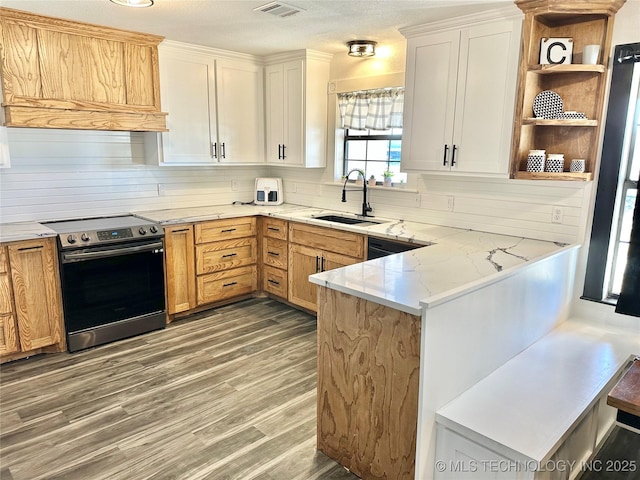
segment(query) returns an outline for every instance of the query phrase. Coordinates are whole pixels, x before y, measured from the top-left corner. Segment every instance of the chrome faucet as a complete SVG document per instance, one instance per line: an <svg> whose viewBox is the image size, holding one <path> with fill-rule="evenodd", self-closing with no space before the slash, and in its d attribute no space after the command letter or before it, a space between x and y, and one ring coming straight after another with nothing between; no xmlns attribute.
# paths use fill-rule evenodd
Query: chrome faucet
<svg viewBox="0 0 640 480"><path fill-rule="evenodd" d="M343 187L342 193L342 197L341 201L346 203L346 185L348 181L350 175L354 172L358 172L363 179L363 186L362 190L363 194L362 211L361 216L365 217L369 216L367 212L372 212L373 210L367 200L367 182L363 172L357 169L353 169L347 173ZM351 189L350 191L355 191L355 189Z"/></svg>

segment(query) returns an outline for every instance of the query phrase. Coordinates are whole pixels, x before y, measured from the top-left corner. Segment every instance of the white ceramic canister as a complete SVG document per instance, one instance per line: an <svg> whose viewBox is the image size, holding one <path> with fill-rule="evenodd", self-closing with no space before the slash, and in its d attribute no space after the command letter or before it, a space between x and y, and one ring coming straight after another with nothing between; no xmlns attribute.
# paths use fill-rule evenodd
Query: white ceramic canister
<svg viewBox="0 0 640 480"><path fill-rule="evenodd" d="M577 173L583 173L585 170L585 166L586 162L585 159L572 159L570 165L570 172Z"/></svg>
<svg viewBox="0 0 640 480"><path fill-rule="evenodd" d="M564 171L564 154L548 154L545 164L545 172L560 173Z"/></svg>
<svg viewBox="0 0 640 480"><path fill-rule="evenodd" d="M527 157L527 163L526 172L543 172L545 164L545 150L530 150Z"/></svg>

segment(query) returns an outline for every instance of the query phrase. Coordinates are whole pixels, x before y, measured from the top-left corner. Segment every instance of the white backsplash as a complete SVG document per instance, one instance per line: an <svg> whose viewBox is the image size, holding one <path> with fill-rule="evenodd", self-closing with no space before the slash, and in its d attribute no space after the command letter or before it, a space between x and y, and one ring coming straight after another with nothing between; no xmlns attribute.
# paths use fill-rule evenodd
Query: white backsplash
<svg viewBox="0 0 640 480"><path fill-rule="evenodd" d="M268 167L217 167L162 167L146 164L142 135L125 132L25 129L11 128L8 133L12 168L0 170L0 223L22 221L69 218L121 214L135 210L171 208L217 204L229 204L234 201L252 201L254 182L257 176L265 176Z"/></svg>

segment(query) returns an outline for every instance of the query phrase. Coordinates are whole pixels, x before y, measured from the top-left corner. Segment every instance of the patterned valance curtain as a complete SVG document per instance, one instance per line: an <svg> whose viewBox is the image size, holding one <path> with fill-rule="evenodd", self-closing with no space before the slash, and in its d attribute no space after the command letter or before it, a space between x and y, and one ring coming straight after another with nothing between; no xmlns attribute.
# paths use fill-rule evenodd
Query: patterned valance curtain
<svg viewBox="0 0 640 480"><path fill-rule="evenodd" d="M402 128L403 117L404 87L397 87L372 90L343 93L338 94L338 103L342 119L343 128L362 130L366 129L379 130L386 130L393 127Z"/></svg>

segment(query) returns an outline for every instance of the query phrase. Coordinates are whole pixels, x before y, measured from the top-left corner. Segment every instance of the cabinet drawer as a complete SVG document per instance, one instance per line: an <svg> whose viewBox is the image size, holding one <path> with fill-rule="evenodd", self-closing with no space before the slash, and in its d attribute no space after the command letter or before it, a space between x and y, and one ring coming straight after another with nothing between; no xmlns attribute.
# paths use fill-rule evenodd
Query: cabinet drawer
<svg viewBox="0 0 640 480"><path fill-rule="evenodd" d="M0 273L0 314L9 314L13 312L13 302L12 298L10 282L8 274L4 273Z"/></svg>
<svg viewBox="0 0 640 480"><path fill-rule="evenodd" d="M288 260L288 244L286 241L270 238L264 238L263 247L263 253L262 257L264 265L268 265L274 267L287 270Z"/></svg>
<svg viewBox="0 0 640 480"><path fill-rule="evenodd" d="M256 222L255 217L244 217L206 222L195 225L195 244L252 236L256 235Z"/></svg>
<svg viewBox="0 0 640 480"><path fill-rule="evenodd" d="M298 223L290 223L289 228L289 238L290 242L346 255L360 259L364 259L364 235L347 232L339 230Z"/></svg>
<svg viewBox="0 0 640 480"><path fill-rule="evenodd" d="M287 299L287 293L288 279L286 271L275 268L269 266L265 266L263 272L263 288L265 291L283 298Z"/></svg>
<svg viewBox="0 0 640 480"><path fill-rule="evenodd" d="M288 223L287 221L269 217L263 218L262 225L262 232L264 237L268 237L287 241L288 235Z"/></svg>
<svg viewBox="0 0 640 480"><path fill-rule="evenodd" d="M249 294L257 289L257 267L254 265L201 276L197 277L197 301L198 305L202 305L245 294Z"/></svg>
<svg viewBox="0 0 640 480"><path fill-rule="evenodd" d="M198 274L210 273L232 268L255 264L257 260L257 242L255 238L243 238L243 239L209 243L196 246L196 270Z"/></svg>

